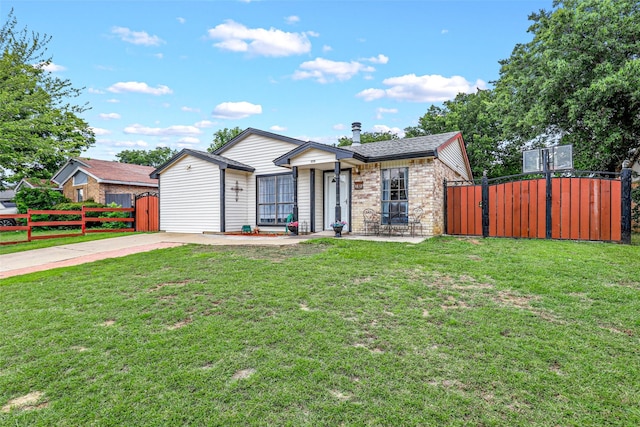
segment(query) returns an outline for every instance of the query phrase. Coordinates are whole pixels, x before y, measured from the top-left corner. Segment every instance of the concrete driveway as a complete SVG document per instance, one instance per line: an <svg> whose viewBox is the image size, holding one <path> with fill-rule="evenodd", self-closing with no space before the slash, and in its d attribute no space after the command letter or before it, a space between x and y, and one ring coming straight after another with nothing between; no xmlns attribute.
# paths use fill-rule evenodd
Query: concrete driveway
<svg viewBox="0 0 640 427"><path fill-rule="evenodd" d="M0 279L40 271L56 268L76 265L103 259L120 257L136 253L189 244L222 245L292 245L311 238L329 237L334 234L330 232L319 233L302 236L267 236L215 235L159 232L161 233L140 234L58 246L0 255ZM361 239L385 241L400 241L410 243L420 243L425 238L409 237L385 237L349 235L344 235L344 239Z"/></svg>

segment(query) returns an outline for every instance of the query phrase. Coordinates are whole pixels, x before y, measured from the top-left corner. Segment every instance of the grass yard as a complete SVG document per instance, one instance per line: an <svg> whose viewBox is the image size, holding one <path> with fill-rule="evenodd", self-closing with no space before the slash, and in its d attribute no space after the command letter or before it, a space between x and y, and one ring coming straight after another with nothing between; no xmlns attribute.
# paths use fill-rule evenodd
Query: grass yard
<svg viewBox="0 0 640 427"><path fill-rule="evenodd" d="M190 245L0 280L0 425L41 426L313 425L564 426L640 426L640 246L552 241L434 238L419 245L324 239L292 247L219 247Z"/></svg>

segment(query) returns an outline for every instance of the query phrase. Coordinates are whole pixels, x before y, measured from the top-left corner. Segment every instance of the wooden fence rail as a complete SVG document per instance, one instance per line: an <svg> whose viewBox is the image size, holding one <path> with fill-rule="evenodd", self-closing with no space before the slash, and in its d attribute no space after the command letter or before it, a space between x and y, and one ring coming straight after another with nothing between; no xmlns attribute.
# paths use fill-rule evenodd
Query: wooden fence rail
<svg viewBox="0 0 640 427"><path fill-rule="evenodd" d="M0 218L15 219L13 220L24 219L28 220L26 225L7 226L0 226L0 231L27 231L27 240L0 242L1 245L26 242L36 240L65 237L80 236L90 233L107 232L134 232L133 223L136 219L131 216L135 209L133 208L94 208L83 206L82 211L74 210L31 210L30 208L26 214L8 214L0 215ZM81 227L76 232L70 233L51 234L43 235L33 235L33 230L39 227L59 227L62 226L70 226ZM86 225L97 222L101 223L110 222L117 222L129 224L130 227L108 229L102 228L88 228ZM100 217L86 216L90 212L104 213L121 212L127 212L130 217L122 218ZM54 220L38 221L33 218L38 215L61 216L61 215L79 217L78 219L68 220Z"/></svg>

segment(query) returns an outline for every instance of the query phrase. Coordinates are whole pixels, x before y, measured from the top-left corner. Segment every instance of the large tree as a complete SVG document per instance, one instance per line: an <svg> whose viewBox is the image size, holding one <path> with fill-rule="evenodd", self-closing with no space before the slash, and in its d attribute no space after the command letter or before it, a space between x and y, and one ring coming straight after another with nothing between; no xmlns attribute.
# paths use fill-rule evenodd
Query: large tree
<svg viewBox="0 0 640 427"><path fill-rule="evenodd" d="M613 171L619 169L632 148L640 146L640 3L636 0L555 0L552 10L532 14L529 18L533 23L528 30L534 37L529 43L516 45L510 57L501 62L500 78L496 83L498 103L503 109L503 127L512 140L531 141L537 138L549 143L558 139L563 143L571 143L574 147L574 166L581 169Z"/></svg>
<svg viewBox="0 0 640 427"><path fill-rule="evenodd" d="M461 131L466 145L467 152L474 176L479 178L486 169L490 177L494 177L519 173L521 163L519 145L504 139L501 127L501 119L496 109L494 92L490 90L479 90L475 93L468 94L462 93L458 94L454 100L445 101L442 107L432 105L424 116L419 119L418 125L405 128L406 137L412 137L457 131Z"/></svg>
<svg viewBox="0 0 640 427"><path fill-rule="evenodd" d="M60 167L69 156L76 156L94 143L94 135L87 123L77 115L87 110L87 106L72 105L67 100L80 95L80 89L74 89L69 81L55 77L45 68L52 63L51 57L46 56L46 47L50 40L48 36L17 28L17 22L12 10L0 31L0 175L0 183L6 179L5 174L10 174L9 180L16 181L25 176L47 178Z"/></svg>
<svg viewBox="0 0 640 427"><path fill-rule="evenodd" d="M213 152L240 134L243 130L238 127L235 127L230 129L228 128L220 129L214 133L213 140L210 146L207 150L210 152Z"/></svg>
<svg viewBox="0 0 640 427"><path fill-rule="evenodd" d="M168 147L158 147L152 150L124 150L117 154L116 157L119 162L133 164L157 167L163 164L172 158L177 152L177 150L173 150Z"/></svg>
<svg viewBox="0 0 640 427"><path fill-rule="evenodd" d="M362 144L380 141L384 141L395 140L399 139L398 135L390 131L380 131L378 132L362 132L360 135L360 141ZM338 139L338 146L348 146L352 145L352 138L347 136L343 136Z"/></svg>

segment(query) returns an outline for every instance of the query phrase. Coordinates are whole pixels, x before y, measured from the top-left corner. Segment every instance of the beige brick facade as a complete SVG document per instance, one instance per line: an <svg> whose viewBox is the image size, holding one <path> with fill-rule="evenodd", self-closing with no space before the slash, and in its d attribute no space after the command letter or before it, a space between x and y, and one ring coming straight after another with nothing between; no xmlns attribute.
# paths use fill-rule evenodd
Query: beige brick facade
<svg viewBox="0 0 640 427"><path fill-rule="evenodd" d="M408 167L409 215L417 208L423 209L422 226L423 234L428 236L442 234L444 230L444 180L457 180L462 179L456 172L437 159L433 158L410 159L402 162L389 162L365 164L359 167L359 175L352 171L352 233L364 233L364 224L363 211L368 208L372 209L378 213L381 208L381 170L390 167Z"/></svg>

